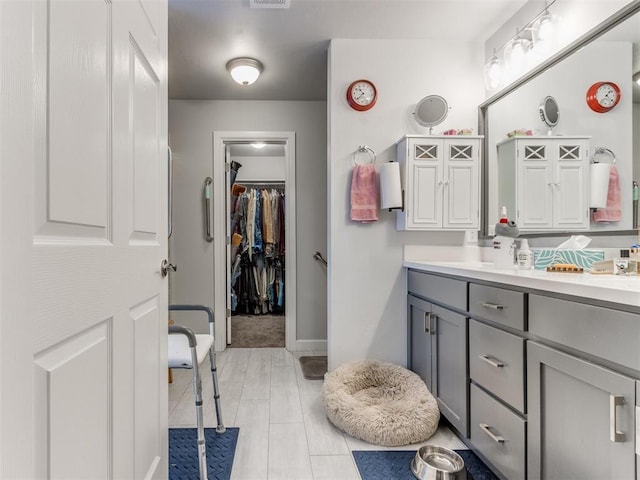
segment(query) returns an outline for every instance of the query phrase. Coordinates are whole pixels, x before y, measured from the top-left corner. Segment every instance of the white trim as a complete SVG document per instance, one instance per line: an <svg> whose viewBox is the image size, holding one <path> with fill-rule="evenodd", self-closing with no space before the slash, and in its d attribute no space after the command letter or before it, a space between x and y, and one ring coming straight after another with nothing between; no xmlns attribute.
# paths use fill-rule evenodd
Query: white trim
<svg viewBox="0 0 640 480"><path fill-rule="evenodd" d="M295 350L292 351L301 352L327 353L327 340L297 340L295 343Z"/></svg>
<svg viewBox="0 0 640 480"><path fill-rule="evenodd" d="M216 320L215 349L222 352L226 347L226 268L215 268L219 265L226 265L226 244L225 239L226 217L225 208L227 191L225 185L225 142L254 140L281 141L285 143L286 176L285 181L285 266L286 270L285 279L286 299L285 303L286 333L285 345L288 350L293 351L297 350L296 339L296 220L295 181L295 132L288 131L280 132L252 131L213 132L213 206L214 266L214 312Z"/></svg>

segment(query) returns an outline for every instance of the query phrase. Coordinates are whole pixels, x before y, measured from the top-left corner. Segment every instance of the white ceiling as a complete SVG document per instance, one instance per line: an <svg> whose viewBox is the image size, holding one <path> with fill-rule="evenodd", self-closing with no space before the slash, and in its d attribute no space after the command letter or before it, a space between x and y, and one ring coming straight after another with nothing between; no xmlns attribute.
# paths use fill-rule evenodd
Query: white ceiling
<svg viewBox="0 0 640 480"><path fill-rule="evenodd" d="M330 38L393 39L452 39L483 42L525 4L527 0L291 0L290 9L250 9L249 0L169 0L169 98L181 99L250 100L326 100L327 50ZM250 56L264 63L264 73L254 85L244 87L234 83L224 68L227 61L238 56Z"/></svg>

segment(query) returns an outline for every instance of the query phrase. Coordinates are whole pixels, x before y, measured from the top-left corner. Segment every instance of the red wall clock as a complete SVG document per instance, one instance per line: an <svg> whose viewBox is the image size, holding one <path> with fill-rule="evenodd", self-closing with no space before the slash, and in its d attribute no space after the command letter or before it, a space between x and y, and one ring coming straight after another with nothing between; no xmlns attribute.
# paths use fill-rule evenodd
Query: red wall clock
<svg viewBox="0 0 640 480"><path fill-rule="evenodd" d="M604 113L609 111L615 107L619 102L621 97L621 93L618 85L612 82L596 82L588 88L586 95L586 101L588 106L594 111L598 113Z"/></svg>
<svg viewBox="0 0 640 480"><path fill-rule="evenodd" d="M347 89L346 94L346 98L349 105L352 109L359 111L365 111L371 109L375 104L377 100L377 91L375 86L370 80L360 79L351 83Z"/></svg>

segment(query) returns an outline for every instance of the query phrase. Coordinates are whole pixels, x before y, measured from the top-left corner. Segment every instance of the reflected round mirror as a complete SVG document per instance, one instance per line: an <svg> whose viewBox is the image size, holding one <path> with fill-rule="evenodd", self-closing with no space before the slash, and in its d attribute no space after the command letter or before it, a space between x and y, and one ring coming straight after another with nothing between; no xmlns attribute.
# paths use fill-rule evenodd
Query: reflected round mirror
<svg viewBox="0 0 640 480"><path fill-rule="evenodd" d="M551 135L551 129L558 124L559 118L559 110L557 102L554 97L550 96L546 96L541 102L539 106L539 114L542 122L546 124L549 128L548 134Z"/></svg>
<svg viewBox="0 0 640 480"><path fill-rule="evenodd" d="M414 112L414 116L418 124L422 126L429 127L431 132L431 127L439 124L444 121L448 113L449 108L446 100L442 97L438 95L430 95L425 97L417 104Z"/></svg>

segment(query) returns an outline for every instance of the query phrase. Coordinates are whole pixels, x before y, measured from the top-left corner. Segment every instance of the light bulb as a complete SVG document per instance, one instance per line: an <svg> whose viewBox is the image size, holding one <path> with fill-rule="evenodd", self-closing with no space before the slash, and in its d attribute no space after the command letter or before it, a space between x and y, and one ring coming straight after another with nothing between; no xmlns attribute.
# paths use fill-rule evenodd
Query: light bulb
<svg viewBox="0 0 640 480"><path fill-rule="evenodd" d="M504 55L506 63L509 69L511 69L513 74L517 75L523 72L526 64L526 55L529 50L531 45L530 41L519 36L516 36L505 48Z"/></svg>
<svg viewBox="0 0 640 480"><path fill-rule="evenodd" d="M498 89L502 84L503 71L502 66L500 61L495 54L493 56L485 66L484 71L485 88L490 91Z"/></svg>

